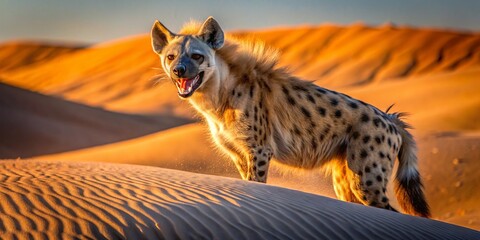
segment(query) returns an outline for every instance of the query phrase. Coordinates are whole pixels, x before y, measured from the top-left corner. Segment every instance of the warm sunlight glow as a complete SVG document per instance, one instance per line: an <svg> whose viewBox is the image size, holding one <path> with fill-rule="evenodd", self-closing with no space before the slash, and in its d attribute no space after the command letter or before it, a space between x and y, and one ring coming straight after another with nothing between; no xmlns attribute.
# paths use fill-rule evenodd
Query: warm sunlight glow
<svg viewBox="0 0 480 240"><path fill-rule="evenodd" d="M480 62L479 1L462 1L447 3L408 0L388 3L370 0L360 1L262 1L254 4L240 1L171 2L159 1L77 1L7 1L0 8L0 165L0 239L124 238L131 239L319 239L348 239L353 236L364 239L413 238L450 239L480 239L480 110ZM180 100L178 93L194 93L206 72L172 79L164 72L159 56L152 51L150 28L157 18L177 32L190 18L202 21L212 14L225 31L227 43L216 49L212 39L200 40L199 25L188 30L209 51L188 53L199 65L209 57L200 53L208 52L213 56L208 68L220 67L224 76L244 77L244 84L258 76L267 81L278 78L279 72L258 70L270 69L276 62L287 80L299 78L360 100L370 104L383 111L393 104L392 112L409 112L406 121L414 127L410 130L418 146L418 167L433 220L406 215L396 198L393 184L397 165L390 180L380 177L381 165L377 168L378 175L347 188L360 191L362 182L383 181L383 196L399 213L338 200L332 184L336 179L317 168L282 164L272 150L272 160L266 184L243 181L231 156L250 154L233 141L226 144L234 154L222 151L214 144L208 126L261 129L267 142L267 131L275 132L261 125L237 124L236 120L248 117L229 103L208 112L227 124L207 120L190 105L191 98ZM288 93L300 106L301 101L339 105L326 95L310 100L297 89ZM253 96L243 84L224 95L215 95L212 99ZM373 134L363 141L357 142L359 149L376 149L380 143ZM347 122L336 119L330 126L317 121L315 127L328 131ZM314 111L288 111L301 117L321 114L319 107ZM334 151L346 150L345 143L354 141L347 137ZM228 139L247 139L247 134L231 135ZM288 105L287 99L279 98L268 101ZM270 91L255 81L256 91ZM226 89L231 86L219 81L218 89ZM320 138L308 132L299 135ZM336 134L326 136L326 141L336 138ZM313 140L306 145L319 146ZM371 116L367 124L375 124ZM281 122L286 126L295 121Z"/></svg>

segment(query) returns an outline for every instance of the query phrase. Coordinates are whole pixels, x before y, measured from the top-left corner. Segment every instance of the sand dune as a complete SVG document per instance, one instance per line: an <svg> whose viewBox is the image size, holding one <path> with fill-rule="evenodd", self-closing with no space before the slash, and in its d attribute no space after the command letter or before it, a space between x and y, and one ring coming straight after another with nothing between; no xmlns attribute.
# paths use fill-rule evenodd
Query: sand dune
<svg viewBox="0 0 480 240"><path fill-rule="evenodd" d="M222 161L220 156L214 149L213 145L209 140L209 136L205 127L199 124L189 124L137 138L125 141L69 152L38 157L35 159L63 159L74 162L81 161L96 161L116 163L120 163L147 165L173 169L184 170L207 174L237 177L238 174L233 164L228 161Z"/></svg>
<svg viewBox="0 0 480 240"><path fill-rule="evenodd" d="M480 135L467 135L452 132L443 134L437 133L418 138L419 148L419 168L424 179L427 199L431 202L432 212L434 218L476 229L480 229L480 211L477 201L480 197L476 188L480 183L476 173L480 170L480 150ZM228 158L223 157L216 152L208 138L205 126L194 124L171 129L139 138L103 146L59 154L47 155L35 159L40 160L63 160L71 162L87 161L135 164L140 164L193 172L239 178L239 174ZM268 177L268 184L279 186L335 198L330 178L320 170L302 171L294 170L273 162ZM389 198L393 201L392 205L396 207L396 197L392 194L393 187L389 186ZM182 146L190 146L183 149Z"/></svg>
<svg viewBox="0 0 480 240"><path fill-rule="evenodd" d="M480 179L478 173L480 169L480 132L466 133L445 132L419 138L418 139L420 150L419 154L420 158L420 168L423 173L425 187L427 195L436 218L441 220L476 229L480 229L480 205L478 199L480 199L480 191L478 191L480 184Z"/></svg>
<svg viewBox="0 0 480 240"><path fill-rule="evenodd" d="M28 157L51 153L66 151L119 141L140 136L189 122L189 120L169 116L147 117L115 113L42 95L13 87L0 83L0 158L7 158Z"/></svg>
<svg viewBox="0 0 480 240"><path fill-rule="evenodd" d="M408 118L408 122L414 126L416 133L451 131L476 131L480 130L480 110L480 94L478 94L480 89L480 81L478 81L480 74L480 67L476 67L468 70L463 70L458 72L454 72L398 79L383 83L373 84L363 88L353 88L345 89L346 92L352 96L372 104L383 110L387 109L391 104L395 104L391 111L407 112L411 114Z"/></svg>
<svg viewBox="0 0 480 240"><path fill-rule="evenodd" d="M91 47L67 56L55 59L47 63L21 70L2 73L0 75L6 83L23 88L53 95L57 95L73 101L80 102L88 105L105 107L113 102L129 98L133 95L148 95L151 91L156 97L152 102L160 102L166 105L176 99L176 93L171 91L161 91L161 88L154 88L155 81L151 78L162 70L157 70L159 61L155 55L151 54L149 39L143 36L130 38L120 41ZM165 110L160 111L168 113L168 109L154 105ZM143 104L136 104L141 109ZM140 101L148 105L148 101ZM60 73L57 69L63 69Z"/></svg>
<svg viewBox="0 0 480 240"><path fill-rule="evenodd" d="M312 27L301 27L289 29L267 30L255 32L233 33L240 37L252 36L263 40L268 44L282 51L281 64L290 68L294 74L309 80L314 80L324 86L342 90L342 87L355 86L412 76L430 75L436 73L459 71L480 65L480 33L460 33L447 31L386 26L375 28L358 24L346 27L327 25ZM181 116L191 116L190 111L186 110L185 105L177 101L174 90L169 83L154 88L152 76L161 72L157 57L151 51L148 36L137 36L106 44L97 45L64 57L52 60L47 63L16 71L0 74L4 81L12 85L62 97L94 106L101 106L110 110L143 113L174 113ZM58 75L58 69L65 69ZM169 91L161 91L164 87Z"/></svg>
<svg viewBox="0 0 480 240"><path fill-rule="evenodd" d="M128 165L84 163L70 163L54 161L1 161L0 170L2 176L0 202L2 208L0 234L2 239L13 238L53 239L57 238L158 239L200 239L353 239L480 239L480 232L436 221L394 213L389 211L348 203L290 190L225 178L157 168Z"/></svg>
<svg viewBox="0 0 480 240"><path fill-rule="evenodd" d="M79 46L54 43L44 43L29 41L13 41L0 44L0 72L5 72L19 69L20 68L30 67L34 64L41 64L60 56L72 53L84 48L84 46Z"/></svg>
<svg viewBox="0 0 480 240"><path fill-rule="evenodd" d="M307 79L314 80L325 86L334 87L357 85L409 76L416 76L440 72L447 72L479 65L480 46L480 35L476 33L461 33L438 30L386 26L370 27L358 24L347 27L328 25L317 27L306 27L273 31L248 32L241 35L253 35L263 40L268 44L280 49L283 53L282 64L287 66L293 70L295 74Z"/></svg>

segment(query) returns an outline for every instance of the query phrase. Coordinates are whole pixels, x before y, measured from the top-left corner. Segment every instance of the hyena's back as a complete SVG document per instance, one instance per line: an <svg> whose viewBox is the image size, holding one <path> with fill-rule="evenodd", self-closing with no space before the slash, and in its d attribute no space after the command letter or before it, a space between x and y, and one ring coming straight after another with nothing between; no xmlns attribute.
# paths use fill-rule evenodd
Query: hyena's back
<svg viewBox="0 0 480 240"><path fill-rule="evenodd" d="M358 148L366 147L366 151L380 150L387 151L381 142L387 143L386 136L391 135L390 143L392 150L400 147L401 136L394 134L394 124L386 114L372 106L343 94L328 90L306 82L290 78L289 80L272 88L277 90L275 94L264 96L273 100L268 101L273 113L270 117L272 121L274 153L278 160L290 165L307 168L320 167L333 158L346 158L347 146ZM362 154L358 153L358 160ZM378 138L382 141L377 143Z"/></svg>

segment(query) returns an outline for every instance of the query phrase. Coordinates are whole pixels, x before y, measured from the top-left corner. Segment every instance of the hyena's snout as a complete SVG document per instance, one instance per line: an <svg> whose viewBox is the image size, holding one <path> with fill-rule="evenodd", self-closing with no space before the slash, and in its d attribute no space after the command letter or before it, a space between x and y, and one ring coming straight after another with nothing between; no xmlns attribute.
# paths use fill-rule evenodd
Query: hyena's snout
<svg viewBox="0 0 480 240"><path fill-rule="evenodd" d="M180 61L176 64L174 64L171 70L171 76L177 88L179 96L182 98L186 98L191 96L201 85L203 81L204 72L199 69L197 65L184 61Z"/></svg>
<svg viewBox="0 0 480 240"><path fill-rule="evenodd" d="M173 74L180 78L184 76L186 72L186 66L183 64L180 64L176 65L173 69Z"/></svg>

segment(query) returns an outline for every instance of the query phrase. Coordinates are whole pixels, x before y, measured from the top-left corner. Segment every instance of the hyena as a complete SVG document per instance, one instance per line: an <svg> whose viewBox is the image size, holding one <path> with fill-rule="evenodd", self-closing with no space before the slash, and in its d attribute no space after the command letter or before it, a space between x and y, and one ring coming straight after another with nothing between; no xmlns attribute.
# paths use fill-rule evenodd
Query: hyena
<svg viewBox="0 0 480 240"><path fill-rule="evenodd" d="M389 203L386 193L386 188L395 159L400 160L396 177L395 192L401 206L408 214L429 217L429 208L424 196L420 176L417 169L416 144L411 134L406 130L409 126L399 118L404 114L383 112L373 106L340 93L317 86L310 82L299 79L277 65L278 54L258 41L244 41L225 36L217 21L210 17L202 24L189 24L178 34L173 33L158 21L154 23L151 33L152 46L155 53L159 55L163 69L176 87L180 98L185 99L204 117L209 126L213 140L234 162L243 179L266 183L269 164L272 159L294 167L309 169L330 165L332 173L335 193L339 199L396 211Z"/></svg>

